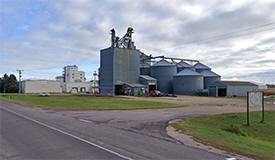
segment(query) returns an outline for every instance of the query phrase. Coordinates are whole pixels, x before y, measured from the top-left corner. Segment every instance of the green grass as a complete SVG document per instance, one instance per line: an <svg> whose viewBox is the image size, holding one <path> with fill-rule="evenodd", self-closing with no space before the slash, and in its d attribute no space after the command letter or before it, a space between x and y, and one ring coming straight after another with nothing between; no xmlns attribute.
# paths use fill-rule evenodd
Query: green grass
<svg viewBox="0 0 275 160"><path fill-rule="evenodd" d="M173 127L187 134L192 136L203 143L228 151L259 159L275 159L275 111L265 111L265 122L261 124L261 112L250 112L251 125L249 126L246 125L246 113L238 113L215 115L207 115L190 118L172 124Z"/></svg>
<svg viewBox="0 0 275 160"><path fill-rule="evenodd" d="M168 108L172 108L185 107L182 105L172 104L166 103L154 102L136 101L132 101L126 98L108 97L81 96L74 95L70 96L54 96L54 95L47 97L41 97L37 95L8 95L6 96L0 95L0 99L7 100L19 103L33 106L49 108L58 109L81 110L119 110L142 109L155 109Z"/></svg>
<svg viewBox="0 0 275 160"><path fill-rule="evenodd" d="M275 102L275 97L270 97L272 98L265 98L265 101L271 102Z"/></svg>

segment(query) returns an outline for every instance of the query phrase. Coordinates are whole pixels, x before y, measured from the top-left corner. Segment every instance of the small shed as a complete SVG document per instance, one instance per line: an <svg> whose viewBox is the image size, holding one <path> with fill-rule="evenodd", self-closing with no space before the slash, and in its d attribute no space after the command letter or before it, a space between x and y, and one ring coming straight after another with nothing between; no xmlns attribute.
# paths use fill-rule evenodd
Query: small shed
<svg viewBox="0 0 275 160"><path fill-rule="evenodd" d="M146 89L148 88L144 85L136 83L125 83L123 87L124 89L124 94L129 95L129 96L132 95L132 96L146 94Z"/></svg>
<svg viewBox="0 0 275 160"><path fill-rule="evenodd" d="M147 86L148 90L149 93L151 90L156 90L157 88L157 79L154 78L147 75L140 75L139 80L140 83L146 86Z"/></svg>
<svg viewBox="0 0 275 160"><path fill-rule="evenodd" d="M248 91L257 91L258 87L256 84L250 82L238 81L217 81L210 83L208 86L208 92L209 96L230 96L228 97L235 96L246 96Z"/></svg>

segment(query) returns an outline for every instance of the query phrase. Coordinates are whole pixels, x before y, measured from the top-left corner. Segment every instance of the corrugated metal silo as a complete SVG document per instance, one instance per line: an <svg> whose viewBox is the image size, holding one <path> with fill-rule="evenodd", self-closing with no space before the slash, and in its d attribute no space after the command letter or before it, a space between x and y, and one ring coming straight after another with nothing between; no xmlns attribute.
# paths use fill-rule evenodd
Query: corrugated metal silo
<svg viewBox="0 0 275 160"><path fill-rule="evenodd" d="M177 72L176 65L172 64L169 62L165 60L162 60L158 62L151 66L151 77L156 78L158 82L157 81L158 90L159 90L164 93L173 93L173 77L176 73Z"/></svg>
<svg viewBox="0 0 275 160"><path fill-rule="evenodd" d="M197 63L193 66L195 68L196 72L200 72L199 73L205 70L211 70L211 68L199 62Z"/></svg>
<svg viewBox="0 0 275 160"><path fill-rule="evenodd" d="M173 79L173 83L174 93L177 94L192 95L196 95L198 91L198 90L203 89L203 77L200 73L196 72L191 69L186 68L175 75L174 75Z"/></svg>
<svg viewBox="0 0 275 160"><path fill-rule="evenodd" d="M102 94L115 94L121 87L123 83L136 83L139 81L140 69L140 52L141 51L133 49L123 48L109 47L111 48L104 49L100 51L100 90Z"/></svg>
<svg viewBox="0 0 275 160"><path fill-rule="evenodd" d="M208 70L204 70L200 73L204 78L204 89L208 89L208 85L213 82L220 80L221 76L217 74L212 71Z"/></svg>
<svg viewBox="0 0 275 160"><path fill-rule="evenodd" d="M182 61L178 63L177 66L177 72L179 72L186 68L192 68L193 66L183 61Z"/></svg>
<svg viewBox="0 0 275 160"><path fill-rule="evenodd" d="M141 67L140 70L140 75L146 75L150 76L151 69L149 68L151 67Z"/></svg>

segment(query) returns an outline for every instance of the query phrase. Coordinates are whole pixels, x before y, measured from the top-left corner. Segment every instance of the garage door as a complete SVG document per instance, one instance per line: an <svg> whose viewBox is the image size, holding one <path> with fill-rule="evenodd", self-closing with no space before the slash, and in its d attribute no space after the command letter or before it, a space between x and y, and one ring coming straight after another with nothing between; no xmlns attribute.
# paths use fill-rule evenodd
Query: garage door
<svg viewBox="0 0 275 160"><path fill-rule="evenodd" d="M216 86L209 86L208 93L209 96L215 97L216 95Z"/></svg>

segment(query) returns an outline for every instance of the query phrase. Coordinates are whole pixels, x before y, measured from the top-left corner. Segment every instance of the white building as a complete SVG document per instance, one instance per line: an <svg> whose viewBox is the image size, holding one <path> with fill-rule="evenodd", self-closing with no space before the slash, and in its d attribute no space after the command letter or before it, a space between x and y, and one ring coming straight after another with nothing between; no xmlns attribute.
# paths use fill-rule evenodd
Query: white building
<svg viewBox="0 0 275 160"><path fill-rule="evenodd" d="M52 80L25 80L20 83L20 87L22 88L22 93L40 93L44 92L51 93L61 93L62 91L62 89L60 85L60 82Z"/></svg>
<svg viewBox="0 0 275 160"><path fill-rule="evenodd" d="M78 67L75 65L67 65L69 66L65 66L64 69L63 73L64 81L65 83L76 82L85 82L86 80L85 76L85 72L81 71L78 71Z"/></svg>
<svg viewBox="0 0 275 160"><path fill-rule="evenodd" d="M78 67L75 65L67 65L69 66L65 66L63 72L63 76L58 76L56 77L56 81L59 81L63 92L72 93L98 93L99 91L98 86L98 82L94 83L95 82L86 82L85 74L86 73L82 71L78 71Z"/></svg>

